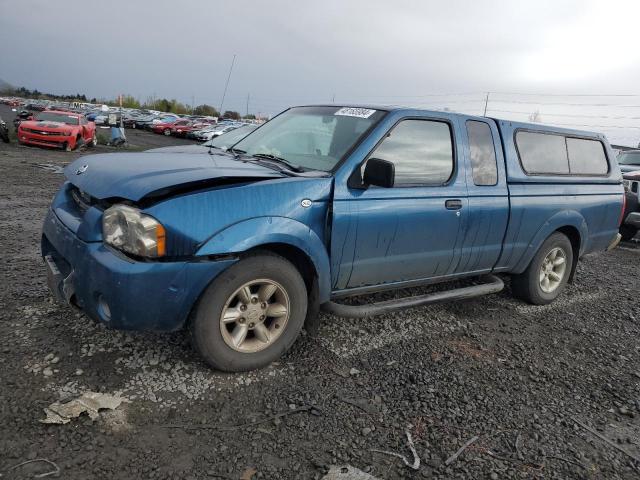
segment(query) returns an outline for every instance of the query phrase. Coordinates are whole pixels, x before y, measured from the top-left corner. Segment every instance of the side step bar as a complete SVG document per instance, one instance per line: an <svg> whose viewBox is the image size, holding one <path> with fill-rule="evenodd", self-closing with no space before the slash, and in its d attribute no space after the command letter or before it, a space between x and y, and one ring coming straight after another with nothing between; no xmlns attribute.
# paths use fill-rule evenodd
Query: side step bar
<svg viewBox="0 0 640 480"><path fill-rule="evenodd" d="M500 292L504 287L504 282L498 277L494 275L490 275L486 277L488 283L422 295L393 300L384 301L367 305L345 305L329 301L322 305L322 309L327 312L341 317L352 318L363 318L381 315L389 312L431 304L454 300L463 300L471 298Z"/></svg>

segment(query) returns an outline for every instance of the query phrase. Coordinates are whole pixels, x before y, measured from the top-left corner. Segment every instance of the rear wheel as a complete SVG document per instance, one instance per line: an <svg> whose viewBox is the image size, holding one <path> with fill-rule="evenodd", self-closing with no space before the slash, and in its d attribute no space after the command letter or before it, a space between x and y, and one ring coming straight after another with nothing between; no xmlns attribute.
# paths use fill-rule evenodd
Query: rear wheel
<svg viewBox="0 0 640 480"><path fill-rule="evenodd" d="M205 291L195 309L190 326L194 347L210 365L219 370L234 372L251 370L264 367L276 360L289 349L296 339L304 323L307 310L307 290L301 275L294 266L282 257L266 252L246 257L232 266L215 279Z"/></svg>
<svg viewBox="0 0 640 480"><path fill-rule="evenodd" d="M170 129L165 129L163 132L164 135L166 136L170 136L171 134L171 133Z"/></svg>
<svg viewBox="0 0 640 480"><path fill-rule="evenodd" d="M571 243L563 233L555 232L542 245L525 271L521 274L513 276L511 281L513 295L532 304L541 305L550 303L557 298L564 289L568 280L573 264L573 251Z"/></svg>
<svg viewBox="0 0 640 480"><path fill-rule="evenodd" d="M621 235L623 241L629 241L634 238L637 234L638 233L638 229L632 226L628 225L621 225L619 231Z"/></svg>

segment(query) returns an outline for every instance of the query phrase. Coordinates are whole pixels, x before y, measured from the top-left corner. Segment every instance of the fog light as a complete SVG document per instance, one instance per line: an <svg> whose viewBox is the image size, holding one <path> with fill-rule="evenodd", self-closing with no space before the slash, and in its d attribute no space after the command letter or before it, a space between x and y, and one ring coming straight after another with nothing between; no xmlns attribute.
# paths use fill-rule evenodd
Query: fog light
<svg viewBox="0 0 640 480"><path fill-rule="evenodd" d="M98 300L98 313L103 320L107 322L110 322L111 318L111 313L110 308L108 304L104 298L103 295L99 295Z"/></svg>

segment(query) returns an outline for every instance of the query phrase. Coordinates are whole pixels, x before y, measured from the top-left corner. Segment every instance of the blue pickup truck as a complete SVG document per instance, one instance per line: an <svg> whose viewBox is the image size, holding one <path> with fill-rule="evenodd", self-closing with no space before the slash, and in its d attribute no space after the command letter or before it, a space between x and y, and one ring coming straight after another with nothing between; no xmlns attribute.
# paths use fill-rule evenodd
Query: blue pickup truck
<svg viewBox="0 0 640 480"><path fill-rule="evenodd" d="M604 135L444 112L372 106L302 106L286 110L225 151L217 150L189 155L167 152L103 154L80 158L65 169L66 180L49 209L43 226L42 249L51 290L59 300L78 306L91 317L115 329L190 330L195 348L212 367L230 372L261 368L281 356L293 343L305 324L313 330L320 308L346 317L366 317L402 308L458 300L502 290L504 273L510 276L513 295L538 306L553 301L573 279L578 259L586 254L615 247L625 201L621 173ZM341 301L344 297L464 279L428 294L363 305Z"/></svg>

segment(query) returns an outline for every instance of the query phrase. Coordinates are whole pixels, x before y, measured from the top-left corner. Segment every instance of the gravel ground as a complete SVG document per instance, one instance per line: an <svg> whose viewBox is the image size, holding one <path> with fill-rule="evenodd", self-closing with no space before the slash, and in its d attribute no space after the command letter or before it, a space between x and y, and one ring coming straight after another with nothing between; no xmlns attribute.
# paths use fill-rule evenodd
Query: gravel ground
<svg viewBox="0 0 640 480"><path fill-rule="evenodd" d="M3 174L0 192L0 404L0 472L4 478L30 478L51 468L40 461L7 470L26 460L45 458L57 464L60 478L165 479L248 478L255 467L255 478L282 479L322 478L331 465L352 465L378 478L523 478L592 479L639 478L640 469L628 456L577 424L587 425L631 455L640 456L640 307L638 303L640 244L632 241L609 253L589 256L580 263L576 282L553 306L533 307L512 299L508 288L501 294L460 303L415 309L366 320L345 320L323 314L319 337L303 336L282 360L259 372L229 375L209 370L192 352L186 334L127 333L107 330L70 308L54 304L46 288L43 265L39 257L40 226L47 207L63 178L54 171L79 155L0 143L0 164ZM104 411L94 423L85 415L65 425L42 425L43 409L54 401L71 399L86 391L120 394L129 400L114 411ZM176 140L137 131L128 137L136 147L164 145ZM417 471L405 466L401 459L371 450L395 451L414 461L405 434L410 432L421 463ZM480 437L448 466L446 460L475 435Z"/></svg>

